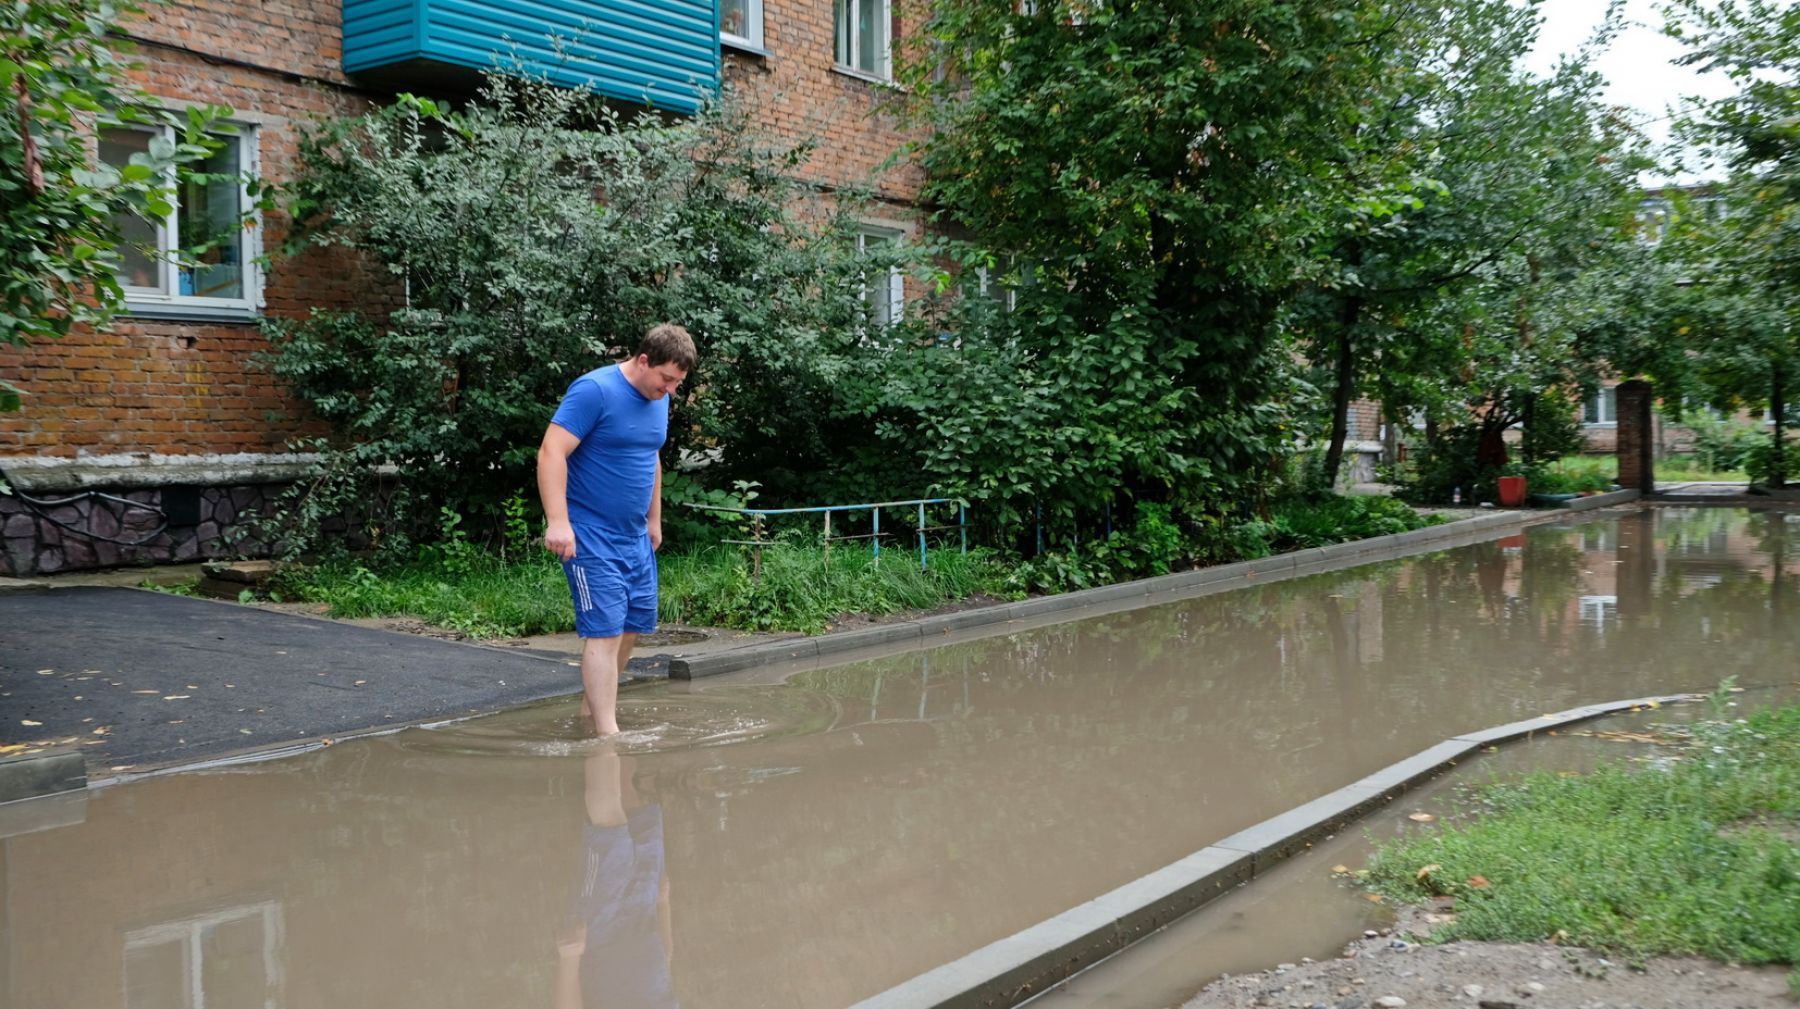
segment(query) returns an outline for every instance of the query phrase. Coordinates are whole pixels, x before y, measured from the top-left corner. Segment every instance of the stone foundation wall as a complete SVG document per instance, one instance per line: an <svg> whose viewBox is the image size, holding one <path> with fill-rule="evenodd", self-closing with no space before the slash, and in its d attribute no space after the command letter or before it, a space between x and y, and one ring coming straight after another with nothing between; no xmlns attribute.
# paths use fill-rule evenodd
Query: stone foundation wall
<svg viewBox="0 0 1800 1009"><path fill-rule="evenodd" d="M276 484L242 484L222 487L107 490L100 492L151 508L136 507L105 498L57 493L33 494L42 501L76 497L76 501L51 507L33 507L16 496L0 496L0 576L19 577L128 566L145 566L225 557L264 556L268 547L247 534L249 520L269 507L285 486ZM142 545L128 546L82 535L57 522L113 539L135 542L156 529L164 517L152 508L189 509L193 524L173 524ZM197 495L198 509L190 507Z"/></svg>

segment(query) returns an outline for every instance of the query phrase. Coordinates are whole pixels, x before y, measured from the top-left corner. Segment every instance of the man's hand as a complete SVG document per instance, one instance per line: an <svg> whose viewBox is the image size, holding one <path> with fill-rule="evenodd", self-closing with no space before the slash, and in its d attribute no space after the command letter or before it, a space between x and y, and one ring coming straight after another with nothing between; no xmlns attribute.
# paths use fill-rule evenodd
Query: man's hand
<svg viewBox="0 0 1800 1009"><path fill-rule="evenodd" d="M663 538L663 534L661 524L659 519L652 520L647 523L648 535L652 546L653 552L659 551Z"/></svg>
<svg viewBox="0 0 1800 1009"><path fill-rule="evenodd" d="M567 522L553 523L548 524L543 543L547 549L564 561L570 561L576 558L576 540L571 524Z"/></svg>

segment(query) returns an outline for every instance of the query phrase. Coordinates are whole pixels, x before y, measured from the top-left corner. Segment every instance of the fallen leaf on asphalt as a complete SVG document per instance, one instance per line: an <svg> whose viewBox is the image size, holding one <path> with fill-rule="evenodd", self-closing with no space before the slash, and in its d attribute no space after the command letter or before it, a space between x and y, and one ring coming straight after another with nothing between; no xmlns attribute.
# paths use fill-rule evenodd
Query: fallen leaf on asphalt
<svg viewBox="0 0 1800 1009"><path fill-rule="evenodd" d="M110 734L111 728L108 726L101 726L92 730L92 734L98 736L104 736Z"/></svg>
<svg viewBox="0 0 1800 1009"><path fill-rule="evenodd" d="M1379 903L1383 901L1383 897L1379 894L1370 893L1364 895L1369 902Z"/></svg>
<svg viewBox="0 0 1800 1009"><path fill-rule="evenodd" d="M0 755L4 755L21 751L27 748L27 744L0 744Z"/></svg>
<svg viewBox="0 0 1800 1009"><path fill-rule="evenodd" d="M1471 887L1479 889L1487 888L1491 883L1483 876L1477 875L1469 878L1468 883Z"/></svg>
<svg viewBox="0 0 1800 1009"><path fill-rule="evenodd" d="M73 700L79 701L84 700L84 697L81 695L74 695Z"/></svg>
<svg viewBox="0 0 1800 1009"><path fill-rule="evenodd" d="M43 724L42 722L31 720L21 720L21 725L28 727L37 727Z"/></svg>
<svg viewBox="0 0 1800 1009"><path fill-rule="evenodd" d="M246 729L240 729L237 731L241 734L247 734L245 735L253 734L252 730Z"/></svg>
<svg viewBox="0 0 1800 1009"><path fill-rule="evenodd" d="M1423 880L1429 876L1434 872L1441 870L1441 865L1433 863L1424 866L1417 870L1415 877L1416 880Z"/></svg>
<svg viewBox="0 0 1800 1009"><path fill-rule="evenodd" d="M1336 874L1349 874L1350 870L1347 866L1339 864L1333 867L1332 872Z"/></svg>
<svg viewBox="0 0 1800 1009"><path fill-rule="evenodd" d="M54 669L41 669L36 671L38 675L51 675L54 673Z"/></svg>
<svg viewBox="0 0 1800 1009"><path fill-rule="evenodd" d="M1421 812L1410 814L1409 819L1416 822L1424 823L1434 821L1435 817L1431 814Z"/></svg>
<svg viewBox="0 0 1800 1009"><path fill-rule="evenodd" d="M360 686L366 684L367 680L354 680L354 685Z"/></svg>
<svg viewBox="0 0 1800 1009"><path fill-rule="evenodd" d="M200 689L195 685L186 685L185 689L191 690L195 690Z"/></svg>
<svg viewBox="0 0 1800 1009"><path fill-rule="evenodd" d="M162 698L166 701L169 701L185 699L189 699L191 695L184 695L167 695Z"/></svg>

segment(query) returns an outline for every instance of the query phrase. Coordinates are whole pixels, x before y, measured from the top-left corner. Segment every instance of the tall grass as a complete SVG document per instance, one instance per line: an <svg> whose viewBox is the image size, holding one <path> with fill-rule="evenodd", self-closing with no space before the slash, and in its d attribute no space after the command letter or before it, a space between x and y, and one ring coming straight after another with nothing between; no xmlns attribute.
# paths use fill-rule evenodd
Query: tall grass
<svg viewBox="0 0 1800 1009"><path fill-rule="evenodd" d="M1004 568L991 553L931 550L926 571L920 571L916 552L890 551L877 563L865 549L834 548L828 567L819 549L779 545L764 549L761 578L753 577L750 554L733 547L713 547L659 557L661 620L751 630L821 631L839 614L859 613L877 616L938 607L973 594L1003 592ZM334 617L410 616L476 637L520 636L573 630L573 615L562 567L546 555L515 563L475 554L448 566L432 559L377 572L362 566L343 564L287 571L280 586L285 595L328 604Z"/></svg>
<svg viewBox="0 0 1800 1009"><path fill-rule="evenodd" d="M1406 900L1451 893L1456 899L1456 920L1433 938L1522 941L1546 939L1617 950L1633 956L1692 953L1740 963L1800 963L1800 707L1789 707L1733 723L1709 723L1700 734L1701 745L1666 769L1607 765L1584 778L1542 773L1484 790L1468 822L1381 846L1368 876L1375 889Z"/></svg>

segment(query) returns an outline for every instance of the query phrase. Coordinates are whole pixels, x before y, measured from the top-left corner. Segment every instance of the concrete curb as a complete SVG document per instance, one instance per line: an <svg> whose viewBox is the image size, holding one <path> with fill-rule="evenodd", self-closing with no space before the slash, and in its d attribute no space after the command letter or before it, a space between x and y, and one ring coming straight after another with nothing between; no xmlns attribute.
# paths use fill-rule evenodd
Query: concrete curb
<svg viewBox="0 0 1800 1009"><path fill-rule="evenodd" d="M79 752L64 749L29 755L16 755L0 758L0 804L85 789L87 784L85 760Z"/></svg>
<svg viewBox="0 0 1800 1009"><path fill-rule="evenodd" d="M1473 751L1603 715L1691 699L1695 695L1672 695L1591 705L1456 736L1333 792L1235 834L1108 893L857 1003L852 1009L999 1009L1014 1006L1085 970L1200 907L1227 890L1247 882L1421 782L1438 775Z"/></svg>
<svg viewBox="0 0 1800 1009"><path fill-rule="evenodd" d="M876 647L905 651L934 644L956 630L1006 634L1009 623L1054 616L1073 620L1103 606L1147 605L1160 596L1192 598L1242 587L1353 567L1488 540L1503 531L1562 519L1568 511L1606 507L1638 500L1639 491L1627 490L1572 500L1562 509L1539 511L1499 511L1422 529L1112 585L808 638L759 644L700 656L670 658L669 678L687 680L775 664L816 659Z"/></svg>

